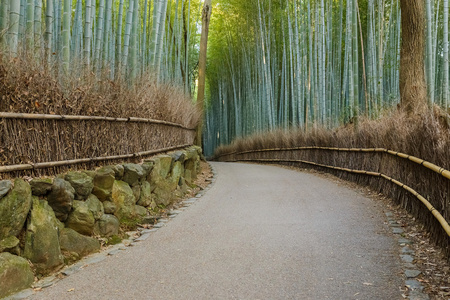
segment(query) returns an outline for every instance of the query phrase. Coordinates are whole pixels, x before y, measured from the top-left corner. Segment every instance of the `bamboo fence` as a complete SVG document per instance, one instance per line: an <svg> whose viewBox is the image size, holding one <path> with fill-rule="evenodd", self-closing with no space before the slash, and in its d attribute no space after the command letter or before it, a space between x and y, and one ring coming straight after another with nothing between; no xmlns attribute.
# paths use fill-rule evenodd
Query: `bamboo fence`
<svg viewBox="0 0 450 300"><path fill-rule="evenodd" d="M31 176L54 175L70 169L83 169L101 165L113 160L130 161L139 161L143 157L186 147L192 145L195 137L195 128L191 128L175 123L159 120L140 118L114 118L108 117L12 113L0 112L0 178L8 178L20 176Z"/></svg>

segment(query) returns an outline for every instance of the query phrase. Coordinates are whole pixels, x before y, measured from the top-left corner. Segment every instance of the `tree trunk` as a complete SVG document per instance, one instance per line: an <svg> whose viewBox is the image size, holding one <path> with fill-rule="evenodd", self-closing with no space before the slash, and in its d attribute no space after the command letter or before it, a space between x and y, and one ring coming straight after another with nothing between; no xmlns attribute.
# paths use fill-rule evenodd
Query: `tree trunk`
<svg viewBox="0 0 450 300"><path fill-rule="evenodd" d="M203 116L204 106L206 70L207 46L209 27L211 12L212 8L211 3L212 0L205 0L203 9L202 14L202 31L200 44L199 63L198 91L197 100L197 106L202 113L202 117L200 120L197 130L196 145L202 146Z"/></svg>
<svg viewBox="0 0 450 300"><path fill-rule="evenodd" d="M423 0L400 0L401 6L402 39L400 65L400 86L401 106L409 113L419 112L426 108L427 96L426 84L424 71L425 29L425 12Z"/></svg>

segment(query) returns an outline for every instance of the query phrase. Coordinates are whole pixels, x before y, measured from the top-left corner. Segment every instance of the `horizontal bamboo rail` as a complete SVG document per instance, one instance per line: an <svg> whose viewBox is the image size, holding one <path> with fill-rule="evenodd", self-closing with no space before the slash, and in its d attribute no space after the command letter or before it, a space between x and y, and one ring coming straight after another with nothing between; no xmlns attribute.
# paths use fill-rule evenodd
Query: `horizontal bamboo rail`
<svg viewBox="0 0 450 300"><path fill-rule="evenodd" d="M287 163L300 163L312 165L332 169L352 173L361 174L378 177L381 177L388 180L404 189L412 194L422 202L438 221L449 237L450 237L450 225L445 219L432 205L426 198L421 195L416 191L410 187L384 174L380 173L361 170L351 169L338 167L325 165L307 161L301 160L275 159L238 159L234 161L260 162Z"/></svg>
<svg viewBox="0 0 450 300"><path fill-rule="evenodd" d="M99 121L120 122L143 123L147 123L165 125L184 129L192 131L197 130L194 128L190 128L180 124L166 121L152 119L138 118L133 117L125 118L120 118L97 116L88 116L66 115L61 115L39 114L16 113L0 112L0 119L16 119L39 120L60 120L83 121Z"/></svg>
<svg viewBox="0 0 450 300"><path fill-rule="evenodd" d="M251 150L239 152L233 152L222 154L216 157L222 157L228 155L238 155L242 154L263 152L280 151L308 150L318 150L339 151L346 152L385 153L405 159L409 160L419 165L421 165L439 174L448 179L450 179L450 171L436 165L432 163L416 157L406 154L382 148L343 148L325 147L311 146L309 147L278 148Z"/></svg>
<svg viewBox="0 0 450 300"><path fill-rule="evenodd" d="M185 145L177 146L159 149L140 152L130 154L111 156L90 158L86 158L70 160L49 162L36 163L20 164L18 165L0 166L0 173L6 173L10 172L28 170L50 168L54 167L67 166L76 164L102 161L124 159L132 158L151 155L157 154L170 151L182 149L191 146L189 143Z"/></svg>

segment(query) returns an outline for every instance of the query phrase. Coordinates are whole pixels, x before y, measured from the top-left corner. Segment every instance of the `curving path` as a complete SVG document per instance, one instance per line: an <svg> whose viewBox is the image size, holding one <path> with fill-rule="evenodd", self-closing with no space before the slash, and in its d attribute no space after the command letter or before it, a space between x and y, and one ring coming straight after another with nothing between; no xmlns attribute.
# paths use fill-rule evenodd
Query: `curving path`
<svg viewBox="0 0 450 300"><path fill-rule="evenodd" d="M351 190L314 175L271 166L223 163L212 163L218 174L214 186L200 199L158 230L151 233L149 238L96 264L91 265L80 271L35 294L31 299L376 299L401 299L402 279L397 244L384 223L385 217L380 208L372 201Z"/></svg>

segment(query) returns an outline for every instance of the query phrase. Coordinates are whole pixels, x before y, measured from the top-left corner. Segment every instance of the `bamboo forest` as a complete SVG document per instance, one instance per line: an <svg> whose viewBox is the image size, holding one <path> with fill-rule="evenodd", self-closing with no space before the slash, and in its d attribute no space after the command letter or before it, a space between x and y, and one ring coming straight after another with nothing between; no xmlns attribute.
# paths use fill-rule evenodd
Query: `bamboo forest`
<svg viewBox="0 0 450 300"><path fill-rule="evenodd" d="M399 0L217 0L212 2L212 13L209 32L203 135L205 152L210 156L217 146L229 144L234 138L268 130L299 127L305 129L315 126L331 128L354 121L359 114L376 119L384 110L399 104L399 69L401 38L401 13ZM26 51L32 52L36 59L57 69L59 77L80 72L83 66L98 76L114 80L120 78L132 83L137 79L153 76L159 82L167 82L179 86L194 100L197 90L203 0L1 0L0 28L3 47L13 56ZM425 70L429 104L448 108L449 98L448 0L424 0L426 9L426 31Z"/></svg>
<svg viewBox="0 0 450 300"><path fill-rule="evenodd" d="M121 77L131 81L150 72L160 80L184 86L189 93L195 74L196 60L198 60L197 41L197 27L201 11L199 0L153 1L147 0L2 0L0 15L0 28L3 33L2 40L12 54L28 50L34 52L37 57L48 61L48 64L57 66L61 73L79 71L81 64L99 75L113 79Z"/></svg>

